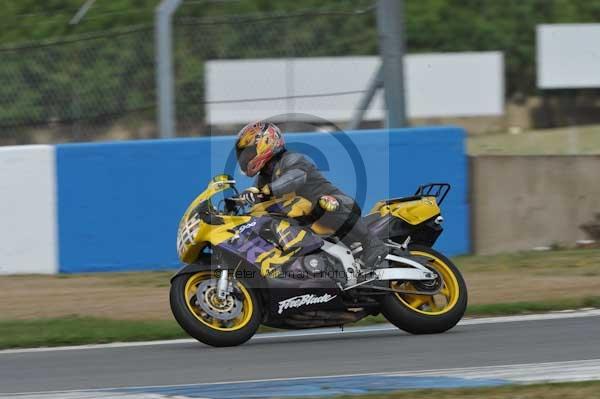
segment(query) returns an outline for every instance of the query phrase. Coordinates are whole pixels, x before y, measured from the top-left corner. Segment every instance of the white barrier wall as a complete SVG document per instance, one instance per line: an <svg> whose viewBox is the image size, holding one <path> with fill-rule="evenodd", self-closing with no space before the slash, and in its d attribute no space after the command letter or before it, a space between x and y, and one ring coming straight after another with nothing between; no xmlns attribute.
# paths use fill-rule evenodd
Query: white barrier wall
<svg viewBox="0 0 600 399"><path fill-rule="evenodd" d="M0 274L35 273L51 274L57 272L56 204L55 152L53 146L32 146L0 147Z"/></svg>
<svg viewBox="0 0 600 399"><path fill-rule="evenodd" d="M594 88L600 87L600 51L598 50L600 41L600 24L558 24L538 25L536 42L537 50L537 79L538 87L545 89L576 88Z"/></svg>
<svg viewBox="0 0 600 399"><path fill-rule="evenodd" d="M351 118L365 90L379 68L380 58L375 56L354 56L350 57L331 57L239 60L216 60L207 62L205 69L206 105L208 123L214 125L240 123L287 113L303 113L334 121L346 121ZM503 115L504 93L504 66L502 52L467 52L460 53L417 54L405 56L405 78L407 113L410 118L462 116ZM382 92L379 91L365 116L365 120L382 120L385 116Z"/></svg>

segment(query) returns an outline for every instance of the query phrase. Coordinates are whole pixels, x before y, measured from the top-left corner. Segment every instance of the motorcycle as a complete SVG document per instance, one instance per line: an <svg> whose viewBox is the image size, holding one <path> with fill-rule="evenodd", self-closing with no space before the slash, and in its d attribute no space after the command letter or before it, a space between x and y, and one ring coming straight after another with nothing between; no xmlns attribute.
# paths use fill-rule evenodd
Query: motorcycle
<svg viewBox="0 0 600 399"><path fill-rule="evenodd" d="M461 273L451 260L431 248L443 230L440 206L451 188L449 184L437 183L420 186L413 196L379 201L364 219L371 233L382 239L390 249L386 258L388 267L372 269L365 267L359 259L362 248L358 242L347 246L316 220L310 218L312 206L306 199L291 194L280 198L269 198L250 206L241 199L232 176L220 175L213 178L206 189L189 205L180 222L177 237L178 256L185 265L171 278L170 305L175 319L188 334L203 343L218 347L239 345L250 339L261 325L285 329L295 329L345 325L372 315L381 314L398 328L413 334L441 333L455 326L463 316L467 305L467 288ZM217 205L212 203L222 196Z"/></svg>

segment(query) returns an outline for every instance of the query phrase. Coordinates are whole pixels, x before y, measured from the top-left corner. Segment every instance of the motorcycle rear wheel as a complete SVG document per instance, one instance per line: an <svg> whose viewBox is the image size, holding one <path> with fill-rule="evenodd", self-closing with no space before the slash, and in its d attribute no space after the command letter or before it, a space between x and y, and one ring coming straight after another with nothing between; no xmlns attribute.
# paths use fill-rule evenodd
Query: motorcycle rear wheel
<svg viewBox="0 0 600 399"><path fill-rule="evenodd" d="M170 304L173 315L181 327L192 337L205 344L217 347L237 346L249 340L256 332L260 324L262 311L258 298L252 289L246 286L243 280L236 280L235 283L240 301L235 303L242 308L238 316L230 320L221 320L210 315L199 306L196 298L198 286L204 282L217 279L216 273L208 271L191 274L177 275L172 282L170 293ZM206 296L200 300L214 300Z"/></svg>
<svg viewBox="0 0 600 399"><path fill-rule="evenodd" d="M386 319L399 328L413 334L431 334L444 332L452 328L458 323L465 313L468 299L466 284L460 272L453 262L442 254L426 246L411 245L409 249L411 255L427 259L430 268L436 272L439 277L437 295L422 295L398 293L387 295L382 302L382 313ZM391 282L389 287L399 289L424 291L416 283L404 282Z"/></svg>

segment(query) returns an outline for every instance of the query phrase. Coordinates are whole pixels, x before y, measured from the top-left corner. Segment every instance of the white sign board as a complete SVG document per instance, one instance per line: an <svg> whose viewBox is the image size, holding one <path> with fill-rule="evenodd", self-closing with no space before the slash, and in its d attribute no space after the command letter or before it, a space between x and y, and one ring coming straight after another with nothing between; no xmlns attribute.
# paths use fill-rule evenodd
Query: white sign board
<svg viewBox="0 0 600 399"><path fill-rule="evenodd" d="M244 60L217 60L207 62L205 72L207 121L211 125L244 123L251 120L266 118L287 113L302 113L337 122L350 120L369 83L375 76L380 64L380 57L372 56L357 57L334 57ZM405 58L405 85L408 116L412 118L454 116L502 115L504 101L503 58L500 52L484 52L480 53L455 53L410 55ZM365 116L365 120L382 120L385 116L383 94L379 91Z"/></svg>
<svg viewBox="0 0 600 399"><path fill-rule="evenodd" d="M600 87L600 24L550 24L550 25L537 25L537 81L538 87L545 89L576 88L589 88Z"/></svg>
<svg viewBox="0 0 600 399"><path fill-rule="evenodd" d="M245 123L252 120L268 118L277 115L288 113L305 113L329 120L339 121L349 119L369 81L377 70L379 61L376 57L342 57L330 58L313 58L240 60L220 60L207 62L205 70L207 117L209 124L214 125L233 123ZM380 94L372 105L366 116L366 120L380 120L384 116Z"/></svg>
<svg viewBox="0 0 600 399"><path fill-rule="evenodd" d="M405 86L407 94L407 115L411 118L502 115L504 106L504 66L502 52L472 52L470 53L449 53L410 55L405 58Z"/></svg>

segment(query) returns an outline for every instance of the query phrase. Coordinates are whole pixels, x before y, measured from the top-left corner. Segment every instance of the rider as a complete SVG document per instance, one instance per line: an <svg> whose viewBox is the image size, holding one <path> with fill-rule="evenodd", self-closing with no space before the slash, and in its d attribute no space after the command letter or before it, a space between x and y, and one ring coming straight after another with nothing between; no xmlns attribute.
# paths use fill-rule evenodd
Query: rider
<svg viewBox="0 0 600 399"><path fill-rule="evenodd" d="M388 252L384 243L370 232L361 218L361 210L354 200L346 195L325 178L310 161L300 154L286 150L283 136L279 128L273 123L258 121L247 124L238 134L236 144L237 159L243 173L250 177L258 175L255 182L256 186L247 189L240 195L251 205L264 197L273 196L278 197L293 192L297 195L306 199L312 204L311 214L318 217L319 223L336 231L336 235L348 246L355 242L361 242L362 248L361 259L364 265L371 268L384 267L383 260Z"/></svg>

